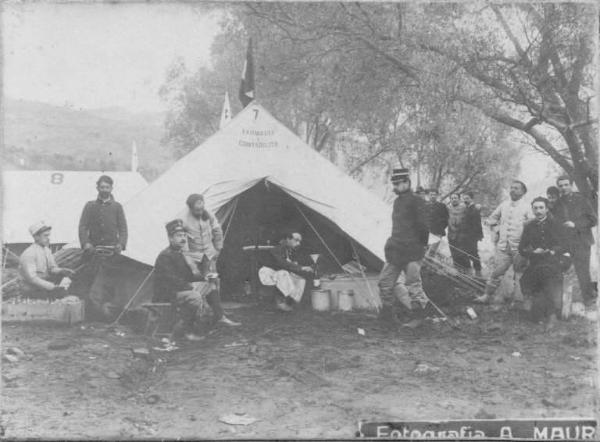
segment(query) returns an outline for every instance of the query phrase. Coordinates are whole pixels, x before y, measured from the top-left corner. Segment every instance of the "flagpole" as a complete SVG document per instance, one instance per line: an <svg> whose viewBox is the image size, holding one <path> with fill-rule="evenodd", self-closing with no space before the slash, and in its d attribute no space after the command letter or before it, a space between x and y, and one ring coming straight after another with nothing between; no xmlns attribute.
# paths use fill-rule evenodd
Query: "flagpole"
<svg viewBox="0 0 600 442"><path fill-rule="evenodd" d="M253 55L252 38L249 38L244 65L242 73L239 94L239 98L244 108L255 99L256 88L255 87L255 75Z"/></svg>

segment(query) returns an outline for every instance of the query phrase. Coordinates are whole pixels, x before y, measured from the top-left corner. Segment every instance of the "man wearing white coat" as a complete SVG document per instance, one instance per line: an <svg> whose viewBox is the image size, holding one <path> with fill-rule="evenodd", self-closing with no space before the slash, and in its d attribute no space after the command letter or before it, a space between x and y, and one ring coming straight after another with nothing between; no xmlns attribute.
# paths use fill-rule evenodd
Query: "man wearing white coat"
<svg viewBox="0 0 600 442"><path fill-rule="evenodd" d="M527 191L526 185L522 181L515 180L511 183L510 192L510 198L499 205L490 216L486 223L492 227L498 226L498 235L494 260L494 265L483 295L475 300L482 303L490 302L496 290L500 284L500 280L512 265L515 273L515 279L513 299L522 303L523 299L519 283L525 264L524 258L519 255L518 249L524 226L529 221L534 218L529 204L523 198Z"/></svg>

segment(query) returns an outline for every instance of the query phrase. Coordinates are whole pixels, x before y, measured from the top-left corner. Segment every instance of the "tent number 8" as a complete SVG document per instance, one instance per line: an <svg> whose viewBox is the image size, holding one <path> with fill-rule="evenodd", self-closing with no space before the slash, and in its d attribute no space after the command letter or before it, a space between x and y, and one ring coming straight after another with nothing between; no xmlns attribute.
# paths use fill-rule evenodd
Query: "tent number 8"
<svg viewBox="0 0 600 442"><path fill-rule="evenodd" d="M253 110L255 114L255 119L256 121L259 113L259 110L257 109L253 109Z"/></svg>
<svg viewBox="0 0 600 442"><path fill-rule="evenodd" d="M64 179L64 175L61 173L53 173L51 176L51 180L50 180L52 184L62 184L62 183Z"/></svg>

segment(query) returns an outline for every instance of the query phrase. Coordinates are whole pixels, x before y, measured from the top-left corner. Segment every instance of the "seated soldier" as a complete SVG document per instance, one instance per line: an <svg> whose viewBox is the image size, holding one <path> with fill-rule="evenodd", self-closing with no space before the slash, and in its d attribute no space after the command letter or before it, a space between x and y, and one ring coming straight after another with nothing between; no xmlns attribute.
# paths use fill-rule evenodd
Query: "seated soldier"
<svg viewBox="0 0 600 442"><path fill-rule="evenodd" d="M20 257L19 262L19 270L23 283L23 296L27 298L47 299L48 298L62 298L66 296L67 292L63 287L59 287L57 284L62 276L71 276L75 273L70 269L58 267L49 247L50 239L51 226L47 225L42 221L31 226L29 230L34 239L34 243L25 250Z"/></svg>
<svg viewBox="0 0 600 442"><path fill-rule="evenodd" d="M211 308L217 321L230 326L239 326L239 323L230 320L224 315L216 282L212 280L205 281L202 275L194 275L191 270L182 252L186 244L186 232L182 220L178 219L170 222L166 225L170 245L159 254L155 263L154 288L153 302L168 302L176 304L179 314L179 319L172 334L176 339L182 336L189 340L198 340L202 338L192 332L200 310L203 305L202 292L209 292L206 296L207 302ZM193 281L203 281L197 291L192 285Z"/></svg>
<svg viewBox="0 0 600 442"><path fill-rule="evenodd" d="M519 253L528 259L529 263L520 281L521 289L524 296L533 298L532 315L534 320L546 319L548 328L552 326L561 310L562 296L562 277L561 260L569 259L563 244L564 238L561 232L561 228L549 213L548 202L544 197L536 197L532 203L532 207L535 219L526 224L519 245Z"/></svg>
<svg viewBox="0 0 600 442"><path fill-rule="evenodd" d="M282 311L291 311L294 304L300 302L303 294L306 282L306 278L311 278L313 274L313 269L309 266L300 266L294 259L294 250L300 246L302 239L300 233L290 231L285 234L283 239L280 240L279 244L269 251L265 265L259 269L259 279L263 285L274 286L279 290L276 296L276 304L278 309Z"/></svg>

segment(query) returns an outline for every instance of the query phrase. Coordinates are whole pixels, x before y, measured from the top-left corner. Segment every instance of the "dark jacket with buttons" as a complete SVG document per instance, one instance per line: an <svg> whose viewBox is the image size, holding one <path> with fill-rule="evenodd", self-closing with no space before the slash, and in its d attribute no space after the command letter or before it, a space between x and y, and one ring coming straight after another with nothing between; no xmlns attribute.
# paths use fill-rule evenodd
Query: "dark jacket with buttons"
<svg viewBox="0 0 600 442"><path fill-rule="evenodd" d="M530 266L547 265L554 265L558 267L558 256L565 251L565 245L564 230L550 214L544 221L532 220L525 225L519 245L519 254L529 259ZM554 252L554 254L549 253L539 254L532 253L539 248Z"/></svg>
<svg viewBox="0 0 600 442"><path fill-rule="evenodd" d="M458 228L458 233L459 241L469 242L470 241L479 241L483 239L483 232L480 213L475 204L471 204L465 208L464 216Z"/></svg>
<svg viewBox="0 0 600 442"><path fill-rule="evenodd" d="M449 217L449 213L448 209L444 203L436 202L438 201L429 203L429 225L431 233L438 236L445 236L445 231L448 226Z"/></svg>
<svg viewBox="0 0 600 442"><path fill-rule="evenodd" d="M557 217L557 221L562 224L567 221L573 221L575 228L566 228L567 240L570 242L574 242L591 246L594 242L591 228L597 225L597 217L595 212L591 205L585 197L578 192L574 192L569 195L563 196L558 200L553 210Z"/></svg>
<svg viewBox="0 0 600 442"><path fill-rule="evenodd" d="M420 198L415 195L410 190L399 195L394 202L393 206L392 221L392 232L391 236L386 243L384 251L387 262L400 267L406 266L409 262L418 261L424 257L429 235L428 220L428 214L426 203Z"/></svg>
<svg viewBox="0 0 600 442"><path fill-rule="evenodd" d="M114 200L112 196L107 202L103 202L99 199L86 203L81 216L79 226L79 237L82 248L86 243L90 243L94 246L114 246L119 244L124 251L127 243L128 232L126 220L122 205Z"/></svg>
<svg viewBox="0 0 600 442"><path fill-rule="evenodd" d="M191 290L192 286L191 282L202 280L202 275L194 276L190 268L183 255L182 251L169 246L160 253L155 263L153 281L153 287L154 291L153 302L175 302L177 292Z"/></svg>
<svg viewBox="0 0 600 442"><path fill-rule="evenodd" d="M282 244L280 244L269 250L269 253L264 258L263 264L267 267L271 268L274 270L286 270L301 276L306 277L307 275L296 261L294 251Z"/></svg>

